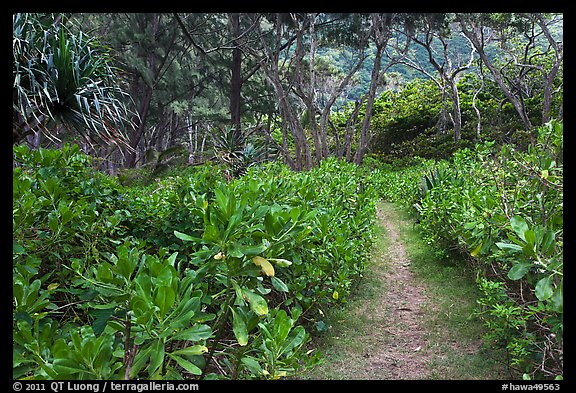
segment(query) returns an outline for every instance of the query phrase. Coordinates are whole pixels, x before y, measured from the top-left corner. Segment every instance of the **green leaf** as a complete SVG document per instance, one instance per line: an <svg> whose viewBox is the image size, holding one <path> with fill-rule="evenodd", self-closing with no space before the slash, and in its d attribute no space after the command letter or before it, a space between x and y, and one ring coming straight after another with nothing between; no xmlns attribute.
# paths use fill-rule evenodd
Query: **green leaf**
<svg viewBox="0 0 576 393"><path fill-rule="evenodd" d="M169 356L173 359L183 368L188 372L194 375L200 375L202 374L202 370L191 362L179 356L173 354L169 354Z"/></svg>
<svg viewBox="0 0 576 393"><path fill-rule="evenodd" d="M268 306L266 300L262 296L258 295L250 290L242 287L242 292L243 296L249 303L251 308L257 315L262 316L268 314Z"/></svg>
<svg viewBox="0 0 576 393"><path fill-rule="evenodd" d="M522 248L525 254L531 257L536 258L537 256L534 243L526 243Z"/></svg>
<svg viewBox="0 0 576 393"><path fill-rule="evenodd" d="M281 280L279 278L275 277L271 277L271 281L274 288L280 292L288 292L289 290L288 286Z"/></svg>
<svg viewBox="0 0 576 393"><path fill-rule="evenodd" d="M163 317L173 305L175 301L175 292L171 287L167 286L162 286L158 288L156 296L154 300L155 305L159 307L160 311L160 315Z"/></svg>
<svg viewBox="0 0 576 393"><path fill-rule="evenodd" d="M132 256L131 250L129 251L125 246L120 246L118 253L118 260L116 263L116 267L119 273L127 280L129 280L132 274L138 263L138 254Z"/></svg>
<svg viewBox="0 0 576 393"><path fill-rule="evenodd" d="M24 247L15 242L13 242L13 254L17 254L24 253L25 251Z"/></svg>
<svg viewBox="0 0 576 393"><path fill-rule="evenodd" d="M164 340L158 339L151 346L152 350L150 354L150 362L148 366L148 372L150 376L154 375L160 369L164 362L165 349L164 348Z"/></svg>
<svg viewBox="0 0 576 393"><path fill-rule="evenodd" d="M563 313L563 282L562 280L555 290L554 293L551 298L552 303L556 312Z"/></svg>
<svg viewBox="0 0 576 393"><path fill-rule="evenodd" d="M262 374L262 369L258 361L251 357L245 357L241 359L241 362L254 374L258 375Z"/></svg>
<svg viewBox="0 0 576 393"><path fill-rule="evenodd" d="M526 222L522 217L518 216L513 216L510 221L511 225L512 228L515 232L522 240L526 241L525 234L525 232L529 229L527 224Z"/></svg>
<svg viewBox="0 0 576 393"><path fill-rule="evenodd" d="M236 338L240 346L245 346L248 342L248 333L245 321L239 313L237 313L233 307L230 307L233 315L233 331Z"/></svg>
<svg viewBox="0 0 576 393"><path fill-rule="evenodd" d="M217 244L220 239L220 234L217 228L217 227L212 224L208 224L205 229L202 239L208 243Z"/></svg>
<svg viewBox="0 0 576 393"><path fill-rule="evenodd" d="M285 311L281 309L276 314L274 318L274 322L273 329L275 339L279 342L283 342L288 335L293 325L293 321L290 319Z"/></svg>
<svg viewBox="0 0 576 393"><path fill-rule="evenodd" d="M54 359L53 365L54 371L56 371L60 377L64 374L71 375L86 372L84 371L88 371L80 365L79 362L73 359L63 358Z"/></svg>
<svg viewBox="0 0 576 393"><path fill-rule="evenodd" d="M208 352L208 348L206 346L200 345L195 345L188 347L174 351L170 354L173 355L184 355L188 356L195 355L201 355L207 352Z"/></svg>
<svg viewBox="0 0 576 393"><path fill-rule="evenodd" d="M509 270L508 274L508 278L512 280L518 280L522 278L530 269L533 265L532 263L525 262L515 263L514 266Z"/></svg>
<svg viewBox="0 0 576 393"><path fill-rule="evenodd" d="M207 339L212 335L212 330L208 325L204 325L200 324L193 327L189 329L179 332L172 336L172 340L200 341L200 340Z"/></svg>
<svg viewBox="0 0 576 393"><path fill-rule="evenodd" d="M291 265L292 263L292 262L285 259L273 258L268 258L269 261L273 262L277 265L281 267L287 267Z"/></svg>
<svg viewBox="0 0 576 393"><path fill-rule="evenodd" d="M546 254L550 254L554 251L555 241L555 233L551 230L549 230L544 234L541 246L541 251Z"/></svg>
<svg viewBox="0 0 576 393"><path fill-rule="evenodd" d="M267 248L268 247L264 244L259 244L261 245L251 245L245 246L241 245L239 246L239 250L242 254L250 257L251 256L255 256L263 253Z"/></svg>
<svg viewBox="0 0 576 393"><path fill-rule="evenodd" d="M305 329L301 326L296 326L298 327L294 328L287 340L286 343L282 349L281 354L287 353L304 342L306 335Z"/></svg>
<svg viewBox="0 0 576 393"><path fill-rule="evenodd" d="M202 243L202 239L185 234L178 231L174 230L174 235L178 238L184 241L191 241L197 243Z"/></svg>
<svg viewBox="0 0 576 393"><path fill-rule="evenodd" d="M515 244L505 243L499 242L495 244L497 245L496 246L500 248L500 249L507 250L514 252L523 251L523 247Z"/></svg>
<svg viewBox="0 0 576 393"><path fill-rule="evenodd" d="M532 230L526 230L524 233L524 238L527 243L532 245L532 248L536 240L536 235L534 231Z"/></svg>
<svg viewBox="0 0 576 393"><path fill-rule="evenodd" d="M553 275L548 275L537 282L535 289L535 293L538 299L542 301L548 299L552 296L554 291L553 284Z"/></svg>
<svg viewBox="0 0 576 393"><path fill-rule="evenodd" d="M224 221L228 221L231 215L231 213L228 209L229 196L222 190L219 188L215 188L214 191L216 204L220 210L223 214Z"/></svg>
<svg viewBox="0 0 576 393"><path fill-rule="evenodd" d="M242 290L238 284L234 279L230 279L230 283L231 283L234 289L236 294L236 298L234 304L239 306L243 306L246 304L244 300L244 297L242 293Z"/></svg>
<svg viewBox="0 0 576 393"><path fill-rule="evenodd" d="M300 209L299 207L295 207L290 210L290 218L291 218L293 222L297 222L298 218L300 214Z"/></svg>
<svg viewBox="0 0 576 393"><path fill-rule="evenodd" d="M175 263L178 253L179 252L175 252L170 255L170 256L167 260L170 265L174 267L175 267Z"/></svg>
<svg viewBox="0 0 576 393"><path fill-rule="evenodd" d="M96 309L90 312L95 318L95 319L92 325L92 328L95 336L99 336L104 330L110 317L114 314L115 308L116 307L112 307L107 309Z"/></svg>
<svg viewBox="0 0 576 393"><path fill-rule="evenodd" d="M152 346L148 346L144 348L141 347L139 351L137 352L131 367L130 372L130 377L133 378L138 375L138 374L146 364L146 363L150 357L151 352L153 347Z"/></svg>

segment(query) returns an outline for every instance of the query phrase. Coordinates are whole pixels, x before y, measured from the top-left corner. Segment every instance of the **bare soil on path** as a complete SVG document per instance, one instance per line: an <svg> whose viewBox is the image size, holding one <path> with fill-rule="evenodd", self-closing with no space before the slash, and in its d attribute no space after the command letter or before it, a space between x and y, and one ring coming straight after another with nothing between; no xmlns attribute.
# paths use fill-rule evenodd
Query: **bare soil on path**
<svg viewBox="0 0 576 393"><path fill-rule="evenodd" d="M474 283L463 269L464 264L458 259L439 259L431 255L431 251L415 233L413 220L406 217L402 209L390 203L379 203L377 210L377 236L368 265L359 284L342 308L333 308L322 313L328 323L328 330L315 339L324 361L301 375L301 379L344 380L368 380L505 379L510 378L504 365L505 354L482 348L482 324L474 314L475 304Z"/></svg>
<svg viewBox="0 0 576 393"><path fill-rule="evenodd" d="M361 285L357 292L362 293L362 300L351 302L345 311L347 315L343 325L338 331L331 332L338 343L325 350L328 360L321 367L320 374L312 373L311 378L379 380L386 379L428 379L427 363L430 358L426 332L422 322L425 309L431 306L424 287L416 278L410 268L410 261L400 235L400 229L397 225L398 218L393 216L398 213L389 205L385 204L377 212L377 217L384 232L381 236L386 245L382 250L376 250L364 279L368 284Z"/></svg>
<svg viewBox="0 0 576 393"><path fill-rule="evenodd" d="M399 228L394 224L397 220L390 217L394 213L392 209L379 209L376 215L385 229L390 243L386 253L374 267L373 273L381 275L382 280L386 283L386 290L383 294L382 307L377 316L380 321L380 328L388 336L387 345L375 349L368 367L387 379L427 379L427 362L430 357L427 350L428 345L425 329L422 322L425 307L429 307L429 301L424 288L414 276L410 269L410 260L407 256L406 249L400 237Z"/></svg>

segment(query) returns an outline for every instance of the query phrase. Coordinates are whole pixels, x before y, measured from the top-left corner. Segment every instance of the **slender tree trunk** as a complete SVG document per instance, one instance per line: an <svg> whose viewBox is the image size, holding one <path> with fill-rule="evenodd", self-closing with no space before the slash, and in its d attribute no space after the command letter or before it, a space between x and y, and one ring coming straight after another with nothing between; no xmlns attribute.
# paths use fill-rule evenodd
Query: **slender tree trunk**
<svg viewBox="0 0 576 393"><path fill-rule="evenodd" d="M480 138L481 130L481 113L479 109L476 104L477 97L480 92L484 87L485 83L484 78L484 76L482 72L482 69L480 69L481 77L481 84L480 86L475 92L472 99L472 106L477 116L477 127L476 134L477 132L477 137Z"/></svg>
<svg viewBox="0 0 576 393"><path fill-rule="evenodd" d="M240 107L242 82L241 75L241 69L242 55L238 40L237 39L240 35L240 14L236 13L231 13L229 17L230 19L231 33L233 46L232 53L231 80L230 103L231 123L238 132L241 132L241 105Z"/></svg>
<svg viewBox="0 0 576 393"><path fill-rule="evenodd" d="M486 66L492 75L494 80L506 97L513 105L520 117L524 125L527 130L532 130L532 124L527 114L525 106L520 97L517 97L507 85L502 74L490 60L485 52L485 42L483 42L481 32L482 26L471 25L469 29L465 20L459 16L459 20L462 32L470 41L480 56L482 61Z"/></svg>
<svg viewBox="0 0 576 393"><path fill-rule="evenodd" d="M139 119L136 118L134 122L137 125L132 130L129 137L129 145L134 151L128 149L126 155L126 161L125 166L128 168L134 168L137 162L138 148L140 141L144 135L146 121L150 107L154 87L154 83L149 86L137 72L134 78L132 89L132 97L142 97L138 109ZM161 66L166 60L168 54L162 59L160 67L157 68L156 58L154 53L147 53L142 56L146 59L147 67L154 72L153 77L154 82L159 75ZM140 20L143 23L149 23L151 27L150 32L150 40L152 43L155 41L154 37L158 29L160 16L156 14L151 14L148 18ZM140 88L140 82L142 82L142 88Z"/></svg>
<svg viewBox="0 0 576 393"><path fill-rule="evenodd" d="M355 102L355 108L353 112L347 121L346 126L346 130L342 155L346 155L345 156L347 162L352 162L352 153L351 146L357 123L359 111L362 104L363 99Z"/></svg>
<svg viewBox="0 0 576 393"><path fill-rule="evenodd" d="M459 98L459 94L455 80L450 80L451 95L453 107L453 114L454 134L454 138L455 142L459 142L461 138L461 134L462 122L460 102Z"/></svg>
<svg viewBox="0 0 576 393"><path fill-rule="evenodd" d="M139 119L134 119L134 124L138 125L131 130L129 138L129 146L134 150L127 149L125 167L130 168L134 168L137 160L138 150L138 146L143 136L147 117L149 110L152 97L152 88L147 86L146 85L144 93L142 96L142 100L138 109ZM137 92L134 96L138 96Z"/></svg>
<svg viewBox="0 0 576 393"><path fill-rule="evenodd" d="M312 158L310 149L302 125L299 120L292 105L288 101L287 96L288 94L281 84L277 62L273 60L271 65L265 64L261 64L267 78L273 87L277 98L281 116L285 125L289 130L294 138L295 146L295 153L294 165L296 170L308 170L312 168Z"/></svg>
<svg viewBox="0 0 576 393"><path fill-rule="evenodd" d="M371 81L367 100L366 111L362 124L360 135L358 148L355 154L354 161L358 165L362 164L364 156L368 148L368 144L369 140L368 136L372 115L373 106L375 98L377 85L378 83L384 47L384 44L377 43L376 48L376 53L371 76Z"/></svg>
<svg viewBox="0 0 576 393"><path fill-rule="evenodd" d="M190 124L190 122L188 122L187 133L188 131L188 164L194 164L194 156L196 153L197 148L198 150L198 130L196 124L193 128ZM192 138L192 134L194 134L194 138Z"/></svg>

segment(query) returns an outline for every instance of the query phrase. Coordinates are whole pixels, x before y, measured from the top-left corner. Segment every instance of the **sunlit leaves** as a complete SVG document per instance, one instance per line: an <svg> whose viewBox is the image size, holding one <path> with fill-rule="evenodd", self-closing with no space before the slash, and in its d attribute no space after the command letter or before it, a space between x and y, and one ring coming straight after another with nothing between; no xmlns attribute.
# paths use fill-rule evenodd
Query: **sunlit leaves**
<svg viewBox="0 0 576 393"><path fill-rule="evenodd" d="M261 267L263 273L268 276L274 276L275 272L274 268L270 262L264 258L263 258L259 256L256 256L252 258L252 262L256 265Z"/></svg>
<svg viewBox="0 0 576 393"><path fill-rule="evenodd" d="M247 300L250 306L251 310L255 312L257 315L262 316L268 314L268 306L266 301L263 297L248 289L242 287L242 295L245 300Z"/></svg>
<svg viewBox="0 0 576 393"><path fill-rule="evenodd" d="M78 148L34 151L17 146L14 157L20 166L14 170L14 252L14 376L58 377L55 368L68 377L151 378L196 377L205 372L205 378L213 378L216 363L206 363L213 348L219 366L237 368L239 378L279 379L294 374L314 361L305 344L308 338L304 322L296 322L303 309L343 301L363 268L362 262L368 254L376 194L366 184L360 191L356 166L330 159L312 173L295 173L280 165L251 169L245 178L224 182L209 168L163 181L148 191L116 185L112 188L96 178ZM85 342L102 339L110 347L101 353L101 369L89 375L84 372L92 357L80 343L75 349L66 344L67 332L77 329L86 320ZM31 347L42 344L47 364L33 364L36 354ZM54 262L65 263L65 275L56 270L37 279L39 272L57 266ZM132 363L127 376L125 367L127 358ZM55 256L43 252L48 246ZM41 228L40 234L26 229ZM67 232L71 237L57 237ZM77 351L87 353L78 358ZM36 323L42 330L33 330Z"/></svg>

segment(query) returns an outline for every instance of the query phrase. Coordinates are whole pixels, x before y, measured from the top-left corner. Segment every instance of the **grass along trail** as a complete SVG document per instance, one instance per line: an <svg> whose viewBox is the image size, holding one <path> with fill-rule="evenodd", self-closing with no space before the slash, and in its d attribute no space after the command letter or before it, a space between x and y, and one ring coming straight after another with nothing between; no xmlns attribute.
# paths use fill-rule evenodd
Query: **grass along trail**
<svg viewBox="0 0 576 393"><path fill-rule="evenodd" d="M389 203L381 203L377 209L378 232L372 260L365 272L362 282L345 307L339 309L325 310L328 331L317 337L319 348L324 355L324 362L300 377L304 379L383 380L413 379L505 379L510 377L504 364L505 354L482 348L482 323L474 316L475 286L471 272L466 270L464 263L434 252L420 237L413 221L404 210Z"/></svg>

